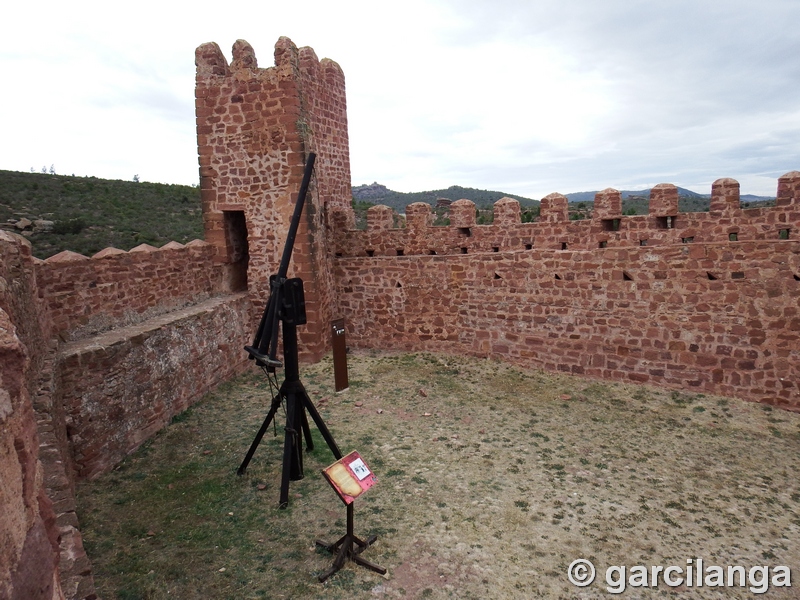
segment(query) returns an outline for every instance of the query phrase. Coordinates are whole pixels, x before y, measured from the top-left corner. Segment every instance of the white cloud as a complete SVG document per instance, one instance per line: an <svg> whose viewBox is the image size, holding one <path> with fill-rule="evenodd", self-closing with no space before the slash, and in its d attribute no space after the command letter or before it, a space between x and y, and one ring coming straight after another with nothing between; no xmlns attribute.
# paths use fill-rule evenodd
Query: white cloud
<svg viewBox="0 0 800 600"><path fill-rule="evenodd" d="M464 184L538 197L553 191L567 192L608 187L629 188L667 181L704 192L718 176L738 178L745 193L774 194L776 176L800 167L800 67L799 4L794 0L671 1L657 4L649 0L472 0L407 1L401 5L313 0L301 3L243 1L226 7L204 0L190 4L144 1L126 8L102 2L44 0L34 5L10 4L0 25L0 56L7 86L0 100L5 119L0 168L23 170L54 164L59 172L171 182L190 183L198 181L193 108L194 49L203 42L216 41L227 54L237 37L253 44L261 67L271 66L274 41L283 34L340 63L347 80L353 184L377 181L405 192Z"/></svg>

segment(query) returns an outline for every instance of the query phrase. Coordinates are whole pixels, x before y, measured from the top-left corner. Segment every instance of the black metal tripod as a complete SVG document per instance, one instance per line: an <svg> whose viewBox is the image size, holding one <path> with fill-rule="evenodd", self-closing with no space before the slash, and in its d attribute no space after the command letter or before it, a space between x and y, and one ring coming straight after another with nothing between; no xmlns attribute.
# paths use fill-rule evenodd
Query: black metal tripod
<svg viewBox="0 0 800 600"><path fill-rule="evenodd" d="M271 407L237 472L239 476L243 474L282 402L286 401L286 418L282 474L279 507L286 508L288 504L289 482L303 479L303 462L300 435L300 429L305 437L307 451L312 451L314 447L306 411L312 418L336 459L341 459L342 455L333 437L309 397L300 379L298 359L297 334L295 325L283 323L285 378L277 395L273 398Z"/></svg>
<svg viewBox="0 0 800 600"><path fill-rule="evenodd" d="M305 305L302 280L286 278L292 251L316 156L310 152L291 222L278 273L270 278L270 296L252 346L245 347L251 358L270 375L283 364L276 358L278 342L278 323L282 323L285 380L274 397L269 411L237 472L240 476L244 473L255 451L282 403L286 402L286 418L280 498L278 507L286 508L288 504L289 481L303 479L303 465L300 432L305 436L307 452L314 449L306 411L310 414L336 459L341 459L342 455L331 434L309 397L300 380L297 335L297 326L306 323Z"/></svg>

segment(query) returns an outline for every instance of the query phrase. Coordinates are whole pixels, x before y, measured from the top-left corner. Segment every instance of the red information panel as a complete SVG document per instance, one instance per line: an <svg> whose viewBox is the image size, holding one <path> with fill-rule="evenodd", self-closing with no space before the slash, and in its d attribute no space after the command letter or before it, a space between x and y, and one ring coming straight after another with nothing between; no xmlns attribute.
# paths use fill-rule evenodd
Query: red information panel
<svg viewBox="0 0 800 600"><path fill-rule="evenodd" d="M357 452L354 451L322 470L322 473L346 505L350 504L364 492L374 485L376 478L372 472Z"/></svg>

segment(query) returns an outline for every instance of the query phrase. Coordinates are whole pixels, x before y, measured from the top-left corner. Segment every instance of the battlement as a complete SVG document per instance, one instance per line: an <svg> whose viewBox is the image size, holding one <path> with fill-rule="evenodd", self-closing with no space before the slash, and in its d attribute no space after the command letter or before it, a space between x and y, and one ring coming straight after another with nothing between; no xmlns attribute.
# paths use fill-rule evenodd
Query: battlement
<svg viewBox="0 0 800 600"><path fill-rule="evenodd" d="M36 259L34 267L39 294L49 310L53 323L54 333L66 341L77 340L112 328L132 325L161 314L190 305L229 291L224 278L222 266L213 263L213 247L205 241L195 240L185 245L172 241L159 249L143 243L127 252L114 248L106 248L90 258L70 251L64 251L45 260Z"/></svg>
<svg viewBox="0 0 800 600"><path fill-rule="evenodd" d="M541 249L552 250L581 250L674 244L785 240L800 238L800 171L791 171L779 179L776 207L741 209L738 181L728 178L720 179L713 183L709 213L678 213L678 188L671 184L658 184L651 191L648 215L623 216L620 191L608 188L596 194L592 218L574 221L569 220L567 197L553 193L542 199L539 219L532 223L521 223L519 202L510 198L499 199L494 206L494 222L487 225L477 225L475 204L468 200L458 200L450 205L450 226L433 226L433 209L426 203L415 203L407 207L405 228L394 228L392 210L384 205L368 209L366 230L356 230L345 225L353 220L345 212L334 219L337 229L335 253L338 257L373 256L444 255Z"/></svg>
<svg viewBox="0 0 800 600"><path fill-rule="evenodd" d="M678 213L678 188L668 183L652 188L648 215L623 216L620 191L607 189L597 193L591 219L570 221L566 196L551 194L542 199L538 222L521 223L519 202L506 197L495 203L493 224L477 225L475 204L466 199L451 203L449 226L433 226L433 208L423 202L407 206L405 228L395 228L392 210L382 205L368 209L366 231L347 227L348 213L334 215L336 267L343 314L352 315L347 338L352 345L403 350L441 350L481 356L500 356L510 361L592 377L651 383L745 398L800 411L800 172L794 170L779 179L776 206L767 208L741 209L738 181L726 178L713 183L709 213Z"/></svg>
<svg viewBox="0 0 800 600"><path fill-rule="evenodd" d="M237 40L232 47L233 60L229 65L215 42L201 45L196 52L196 108L200 178L206 241L214 247L216 261L224 265L239 288L249 290L253 297L267 299L269 292L269 278L278 264L308 152L317 154L315 171L292 257L290 275L304 278L308 323L300 333L301 346L318 359L327 347L325 336L335 300L328 248L331 244L328 220L329 211L349 207L351 200L349 152L344 76L338 64L328 59L319 60L312 48L298 48L284 36L274 45L274 67L260 68L253 48L245 40Z"/></svg>

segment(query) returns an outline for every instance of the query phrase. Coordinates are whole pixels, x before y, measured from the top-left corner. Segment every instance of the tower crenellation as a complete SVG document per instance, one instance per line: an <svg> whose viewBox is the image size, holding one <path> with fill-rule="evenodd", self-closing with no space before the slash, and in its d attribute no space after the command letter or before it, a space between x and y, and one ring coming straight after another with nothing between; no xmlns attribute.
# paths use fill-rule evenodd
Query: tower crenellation
<svg viewBox="0 0 800 600"><path fill-rule="evenodd" d="M552 223L569 221L568 208L568 201L567 197L559 193L551 193L540 200L540 217L538 221Z"/></svg>
<svg viewBox="0 0 800 600"><path fill-rule="evenodd" d="M592 216L593 219L604 220L610 220L619 219L622 215L622 203L621 192L615 189L607 188L595 194L594 205Z"/></svg>
<svg viewBox="0 0 800 600"><path fill-rule="evenodd" d="M676 217L679 211L679 192L677 187L672 184L658 184L651 189L648 208L648 214L654 217Z"/></svg>
<svg viewBox="0 0 800 600"><path fill-rule="evenodd" d="M785 207L794 206L796 211L800 205L800 171L791 171L780 178L778 182L778 188L776 202L776 206L781 207Z"/></svg>
<svg viewBox="0 0 800 600"><path fill-rule="evenodd" d="M741 210L740 201L740 187L739 182L731 178L722 178L715 181L712 185L710 205L709 212L713 214L721 213L723 215L733 215L737 213Z"/></svg>

